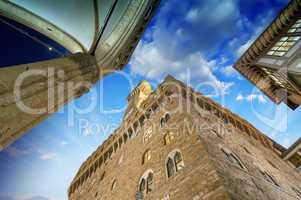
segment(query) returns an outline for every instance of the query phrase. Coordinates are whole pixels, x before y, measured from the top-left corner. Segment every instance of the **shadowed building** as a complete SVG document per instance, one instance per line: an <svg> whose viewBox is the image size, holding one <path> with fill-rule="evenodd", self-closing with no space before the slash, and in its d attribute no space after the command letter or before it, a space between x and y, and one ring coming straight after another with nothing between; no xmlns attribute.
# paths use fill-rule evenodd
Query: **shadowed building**
<svg viewBox="0 0 301 200"><path fill-rule="evenodd" d="M282 102L286 103L290 108L295 109L301 104L301 41L301 0L292 0L289 4L267 28L241 57L237 62L234 67L238 71L255 85L273 101L278 104Z"/></svg>
<svg viewBox="0 0 301 200"><path fill-rule="evenodd" d="M0 14L27 26L47 36L69 50L73 55L52 60L28 64L0 68L0 150L14 141L46 118L65 104L89 91L93 84L104 76L117 70L121 70L127 63L149 22L158 7L160 0L100 0L88 1L84 0L66 1L35 1L1 0L0 5ZM85 42L85 38L80 38L78 34L90 32L91 38ZM87 15L92 16L85 21L81 20ZM48 17L57 21L49 21ZM55 18L62 15L62 18ZM70 32L66 31L69 27Z"/></svg>
<svg viewBox="0 0 301 200"><path fill-rule="evenodd" d="M123 120L118 129L83 163L72 182L68 191L69 200L123 200L127 199L192 200L206 199L211 200L242 200L296 200L301 198L301 176L297 169L295 159L300 164L300 154L296 153L297 144L287 150L262 133L249 123L196 91L170 76L168 76L158 87L154 92L148 82L142 81L131 93L128 97L128 106ZM294 159L287 158L294 154Z"/></svg>

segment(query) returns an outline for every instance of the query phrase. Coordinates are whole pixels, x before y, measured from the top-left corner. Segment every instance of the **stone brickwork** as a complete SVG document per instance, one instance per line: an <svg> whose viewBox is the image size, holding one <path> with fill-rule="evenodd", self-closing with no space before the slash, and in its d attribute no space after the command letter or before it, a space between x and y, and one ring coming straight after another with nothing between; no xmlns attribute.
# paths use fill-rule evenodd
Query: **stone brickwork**
<svg viewBox="0 0 301 200"><path fill-rule="evenodd" d="M281 159L281 154L285 149L260 132L249 123L178 81L169 75L163 83L159 85L156 91L151 91L151 87L145 81L138 85L128 98L129 106L125 114L124 119L120 126L82 165L71 184L68 193L70 200L123 200L134 199L143 193L143 199L168 200L210 200L227 199L232 200L249 199L268 200L301 199L301 176L291 164ZM140 102L138 106L131 101Z"/></svg>

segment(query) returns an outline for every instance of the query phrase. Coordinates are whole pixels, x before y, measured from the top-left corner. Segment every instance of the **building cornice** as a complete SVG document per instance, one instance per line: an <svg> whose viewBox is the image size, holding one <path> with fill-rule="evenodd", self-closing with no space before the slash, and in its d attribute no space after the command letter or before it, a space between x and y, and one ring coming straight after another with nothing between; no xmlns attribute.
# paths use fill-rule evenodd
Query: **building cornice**
<svg viewBox="0 0 301 200"><path fill-rule="evenodd" d="M240 58L234 65L234 68L238 71L255 85L265 94L273 101L277 104L283 102L293 109L299 106L290 101L289 96L294 93L299 94L299 91L295 89L294 84L288 80L286 80L286 85L293 90L288 90L286 96L281 92L284 88L278 83L271 78L262 68L264 66L259 66L256 62L260 58L269 51L288 30L296 21L301 15L301 0L292 0L281 12L274 20L256 40Z"/></svg>

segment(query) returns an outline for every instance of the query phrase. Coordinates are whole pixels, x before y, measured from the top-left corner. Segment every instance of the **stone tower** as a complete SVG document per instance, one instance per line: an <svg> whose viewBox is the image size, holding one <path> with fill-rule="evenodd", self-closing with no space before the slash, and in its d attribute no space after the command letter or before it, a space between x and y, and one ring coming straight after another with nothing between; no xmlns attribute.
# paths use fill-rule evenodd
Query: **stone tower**
<svg viewBox="0 0 301 200"><path fill-rule="evenodd" d="M288 160L282 159L286 149L275 142L246 121L172 77L168 76L164 82L160 84L156 90L152 92L150 85L144 81L139 84L129 96L129 107L125 113L125 117L119 128L83 163L71 184L68 192L69 200L125 200L132 199L163 200L282 200L296 200L301 198L301 177L295 166Z"/></svg>

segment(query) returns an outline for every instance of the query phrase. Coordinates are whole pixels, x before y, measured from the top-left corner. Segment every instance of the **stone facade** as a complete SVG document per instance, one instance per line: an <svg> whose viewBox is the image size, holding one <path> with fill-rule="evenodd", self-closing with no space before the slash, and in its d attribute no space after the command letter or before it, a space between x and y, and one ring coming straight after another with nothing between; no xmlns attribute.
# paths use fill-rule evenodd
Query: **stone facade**
<svg viewBox="0 0 301 200"><path fill-rule="evenodd" d="M260 132L249 123L172 77L168 76L158 87L157 91L152 91L150 85L144 81L140 83L128 97L128 106L123 121L120 126L82 165L70 186L68 194L70 200L114 200L142 199L175 200L210 200L226 199L233 200L254 200L294 200L301 199L301 177L294 165L282 159L281 156L285 149Z"/></svg>

